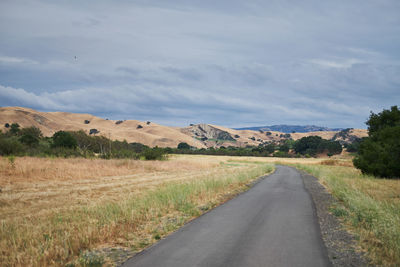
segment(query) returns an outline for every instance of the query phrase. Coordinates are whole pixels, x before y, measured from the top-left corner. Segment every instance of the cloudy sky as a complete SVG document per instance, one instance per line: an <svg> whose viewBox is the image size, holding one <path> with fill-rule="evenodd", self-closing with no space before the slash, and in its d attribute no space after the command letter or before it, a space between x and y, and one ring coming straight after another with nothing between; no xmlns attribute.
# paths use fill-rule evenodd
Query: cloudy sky
<svg viewBox="0 0 400 267"><path fill-rule="evenodd" d="M168 125L177 126L203 122L233 127L279 124L314 124L333 127L364 127L370 111L378 112L393 105L400 105L400 0L307 1L271 0L204 0L72 1L38 1L0 0L0 106L22 106L44 111L63 111L95 114L104 118L149 120Z"/></svg>

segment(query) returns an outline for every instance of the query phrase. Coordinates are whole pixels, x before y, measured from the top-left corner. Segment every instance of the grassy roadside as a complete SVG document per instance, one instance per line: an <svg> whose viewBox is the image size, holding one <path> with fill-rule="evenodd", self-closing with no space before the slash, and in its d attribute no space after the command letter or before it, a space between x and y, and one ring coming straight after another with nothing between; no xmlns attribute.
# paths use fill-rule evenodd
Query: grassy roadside
<svg viewBox="0 0 400 267"><path fill-rule="evenodd" d="M340 205L331 208L331 212L342 219L347 227L356 235L362 248L366 250L368 254L375 264L387 266L398 266L400 263L400 180L377 179L373 177L363 175L353 167L320 165L292 164L297 168L305 171L318 178L323 185L339 200Z"/></svg>
<svg viewBox="0 0 400 267"><path fill-rule="evenodd" d="M113 201L105 201L90 205L74 206L70 209L64 209L48 212L41 216L32 215L21 217L1 218L0 225L0 262L6 266L63 266L67 263L71 266L105 264L110 263L107 255L97 252L104 248L122 247L131 251L138 251L148 246L164 236L178 228L188 221L198 216L248 188L247 184L260 176L273 171L273 164L234 163L220 162L222 171L204 174L191 179L166 182L143 190L138 194L130 194L123 198Z"/></svg>

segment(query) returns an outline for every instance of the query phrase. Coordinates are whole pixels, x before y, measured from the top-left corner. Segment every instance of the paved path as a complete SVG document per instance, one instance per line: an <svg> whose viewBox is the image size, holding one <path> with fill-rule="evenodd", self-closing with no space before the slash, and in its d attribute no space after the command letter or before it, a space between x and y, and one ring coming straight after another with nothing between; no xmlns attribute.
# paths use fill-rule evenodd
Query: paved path
<svg viewBox="0 0 400 267"><path fill-rule="evenodd" d="M147 266L151 267L166 266L176 267L199 266L323 266L330 266L326 250L320 235L320 231L311 198L304 187L300 173L293 168L282 166L277 166L276 172L256 184L253 188L191 222L158 243L127 261L123 266Z"/></svg>

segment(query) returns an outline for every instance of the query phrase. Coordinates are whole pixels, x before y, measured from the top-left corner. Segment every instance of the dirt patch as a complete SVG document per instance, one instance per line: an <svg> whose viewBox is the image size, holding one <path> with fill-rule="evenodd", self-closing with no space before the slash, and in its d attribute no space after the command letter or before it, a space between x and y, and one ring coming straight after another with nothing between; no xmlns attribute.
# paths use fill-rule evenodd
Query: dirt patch
<svg viewBox="0 0 400 267"><path fill-rule="evenodd" d="M332 207L340 207L340 204L325 189L318 181L316 178L304 172L299 170L301 172L304 183L313 200L320 226L322 238L327 248L329 258L333 266L375 266L370 264L363 252L362 253L357 245L355 237L345 230L336 216L331 213Z"/></svg>

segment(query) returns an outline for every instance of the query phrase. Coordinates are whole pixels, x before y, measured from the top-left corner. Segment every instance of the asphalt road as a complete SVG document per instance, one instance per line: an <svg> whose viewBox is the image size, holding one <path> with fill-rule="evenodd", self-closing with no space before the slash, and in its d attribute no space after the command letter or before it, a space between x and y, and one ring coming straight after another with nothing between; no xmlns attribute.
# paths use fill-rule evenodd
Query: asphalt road
<svg viewBox="0 0 400 267"><path fill-rule="evenodd" d="M253 188L198 218L156 244L125 262L122 266L149 266L153 267L162 266L180 267L197 266L331 266L327 256L326 249L321 238L320 230L311 198L304 186L300 173L295 169L284 166L277 166L276 172L256 184Z"/></svg>

